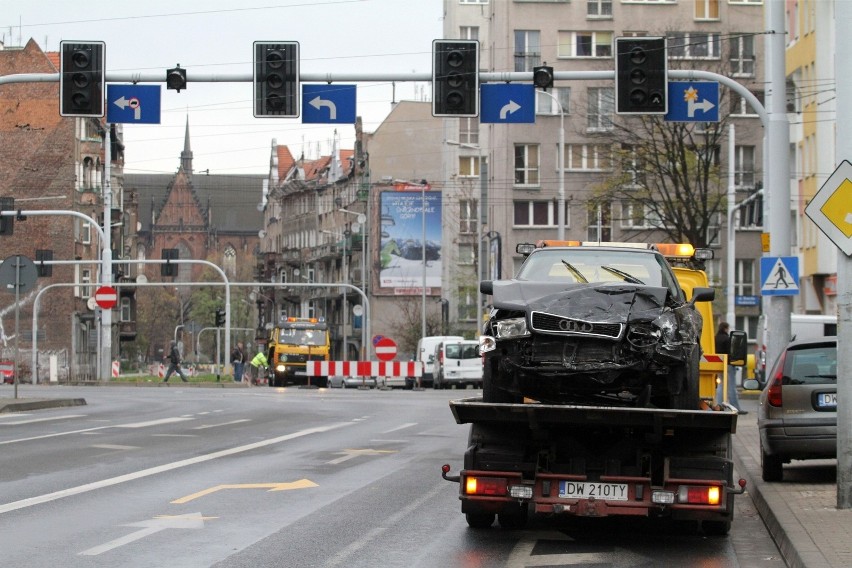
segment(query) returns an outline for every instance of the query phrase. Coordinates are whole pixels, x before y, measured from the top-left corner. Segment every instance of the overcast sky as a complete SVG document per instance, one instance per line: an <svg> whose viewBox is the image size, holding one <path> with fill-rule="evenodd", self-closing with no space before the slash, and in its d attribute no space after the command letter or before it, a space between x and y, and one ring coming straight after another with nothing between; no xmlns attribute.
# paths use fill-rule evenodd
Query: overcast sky
<svg viewBox="0 0 852 568"><path fill-rule="evenodd" d="M250 74L252 70L252 45L254 41L299 41L302 73L431 73L431 41L442 37L442 0L170 0L121 1L81 0L0 0L0 39L7 46L23 45L32 37L44 51L58 51L61 40L105 41L107 72L162 72L178 63L189 70L207 74ZM310 158L329 153L335 126L302 124L300 119L255 119L252 112L252 83L191 83L181 93L161 87L161 125L124 125L127 173L168 173L176 171L183 146L185 124L188 115L195 172L209 169L211 173L268 173L272 139L289 146L296 156L303 152ZM390 110L393 100L429 100L431 87L425 82L390 83L362 83L357 90L357 114L363 117L365 131L374 131ZM354 127L337 124L342 148L354 148Z"/></svg>

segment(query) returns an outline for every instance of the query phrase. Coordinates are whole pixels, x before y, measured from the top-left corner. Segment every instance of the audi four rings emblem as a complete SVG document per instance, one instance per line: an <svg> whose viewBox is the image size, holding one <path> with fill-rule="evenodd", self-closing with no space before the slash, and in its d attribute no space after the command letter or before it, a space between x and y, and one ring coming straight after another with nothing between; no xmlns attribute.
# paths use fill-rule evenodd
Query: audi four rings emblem
<svg viewBox="0 0 852 568"><path fill-rule="evenodd" d="M564 319L559 322L559 329L566 332L585 333L590 333L593 331L594 327L592 323L573 320L564 320Z"/></svg>

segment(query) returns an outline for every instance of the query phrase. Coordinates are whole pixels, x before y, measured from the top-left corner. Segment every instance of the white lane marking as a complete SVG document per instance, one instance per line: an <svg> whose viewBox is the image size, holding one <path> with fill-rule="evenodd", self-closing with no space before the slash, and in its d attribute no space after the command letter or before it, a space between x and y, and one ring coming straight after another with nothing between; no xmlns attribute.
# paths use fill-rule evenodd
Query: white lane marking
<svg viewBox="0 0 852 568"><path fill-rule="evenodd" d="M132 450L139 449L139 447L135 446L118 445L108 444L95 444L90 447L101 449L114 450Z"/></svg>
<svg viewBox="0 0 852 568"><path fill-rule="evenodd" d="M194 419L191 417L175 417L173 418L167 418L143 422L124 424L118 424L113 427L121 428L140 428L159 425L176 423Z"/></svg>
<svg viewBox="0 0 852 568"><path fill-rule="evenodd" d="M11 425L19 425L35 423L42 422L62 420L85 417L87 415L68 415L64 416L58 416L38 418L29 419L25 420L21 420L6 422L0 422L0 426Z"/></svg>
<svg viewBox="0 0 852 568"><path fill-rule="evenodd" d="M390 527L394 527L400 523L408 516L414 513L423 507L425 503L437 497L438 495L446 492L446 488L441 485L436 485L434 489L413 502L390 517L383 523L388 526L374 528L359 539L351 544L325 563L328 567L341 565L358 551L376 539Z"/></svg>
<svg viewBox="0 0 852 568"><path fill-rule="evenodd" d="M199 436L195 434L177 434L165 433L163 434L153 434L152 437L174 437L178 438L182 437L191 438L195 438Z"/></svg>
<svg viewBox="0 0 852 568"><path fill-rule="evenodd" d="M193 430L199 430L218 427L231 425L246 422L250 422L250 419L240 419L225 423L205 425L194 427Z"/></svg>
<svg viewBox="0 0 852 568"><path fill-rule="evenodd" d="M200 512L175 516L161 516L147 520L122 526L143 527L142 529L99 546L91 548L78 554L91 556L98 555L166 529L197 529L204 528L204 520L217 517L203 517Z"/></svg>
<svg viewBox="0 0 852 568"><path fill-rule="evenodd" d="M57 500L67 497L131 481L189 466L249 451L295 439L312 434L325 432L350 425L350 422L328 424L324 426L310 428L289 434L245 445L231 448L130 473L38 496L0 505L0 514Z"/></svg>
<svg viewBox="0 0 852 568"><path fill-rule="evenodd" d="M417 423L406 423L391 429L381 432L382 434L386 434L394 432L400 430L412 427L417 425Z"/></svg>
<svg viewBox="0 0 852 568"><path fill-rule="evenodd" d="M407 443L411 440L396 439L371 439L370 442L379 443Z"/></svg>
<svg viewBox="0 0 852 568"><path fill-rule="evenodd" d="M87 433L108 428L112 428L114 426L100 426L87 429L75 430L71 431L54 433L30 437L4 441L0 441L0 445L4 445L23 442L62 436L74 434Z"/></svg>

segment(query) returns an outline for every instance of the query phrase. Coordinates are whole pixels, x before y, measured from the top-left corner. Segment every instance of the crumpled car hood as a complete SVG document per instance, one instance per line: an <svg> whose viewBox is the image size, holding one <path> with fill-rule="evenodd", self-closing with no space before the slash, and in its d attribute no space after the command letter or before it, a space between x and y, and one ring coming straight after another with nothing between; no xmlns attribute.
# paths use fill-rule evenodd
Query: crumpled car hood
<svg viewBox="0 0 852 568"><path fill-rule="evenodd" d="M598 323L626 323L638 321L651 321L657 318L663 309L668 292L666 288L622 283L570 284L542 282L495 281L493 285L493 306L498 309L527 312L538 311Z"/></svg>

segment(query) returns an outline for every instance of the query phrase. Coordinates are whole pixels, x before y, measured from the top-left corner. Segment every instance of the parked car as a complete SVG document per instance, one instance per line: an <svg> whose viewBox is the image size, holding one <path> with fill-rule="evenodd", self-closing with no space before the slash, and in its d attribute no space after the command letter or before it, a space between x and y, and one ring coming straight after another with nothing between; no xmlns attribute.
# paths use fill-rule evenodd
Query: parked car
<svg viewBox="0 0 852 568"><path fill-rule="evenodd" d="M482 360L478 340L471 340L455 341L450 340L439 343L435 348L433 374L434 378L433 385L434 389L448 388L456 386L463 387L470 385L474 388L480 388L482 384L483 370Z"/></svg>
<svg viewBox="0 0 852 568"><path fill-rule="evenodd" d="M783 477L783 464L793 460L822 459L836 458L837 408L837 337L824 337L823 338L793 341L782 352L768 376L768 382L759 399L758 424L760 439L762 478L766 481L780 481Z"/></svg>
<svg viewBox="0 0 852 568"><path fill-rule="evenodd" d="M0 363L0 377L2 377L2 382L5 384L14 384L15 366L13 361L3 360Z"/></svg>
<svg viewBox="0 0 852 568"><path fill-rule="evenodd" d="M420 384L423 388L433 386L434 372L434 354L436 345L444 341L453 340L461 341L465 338L461 336L427 336L419 339L417 345L415 356L416 360L423 363L423 371ZM411 383L416 382L412 379Z"/></svg>
<svg viewBox="0 0 852 568"><path fill-rule="evenodd" d="M790 318L791 328L791 341L813 339L837 335L837 315L791 314ZM769 341L769 323L766 315L761 315L758 321L753 378L757 379L759 389L763 389L766 384L766 372L767 368L766 353L766 347Z"/></svg>
<svg viewBox="0 0 852 568"><path fill-rule="evenodd" d="M328 388L356 388L364 386L371 388L375 388L377 384L375 377L354 377L337 375L337 376L328 376Z"/></svg>

